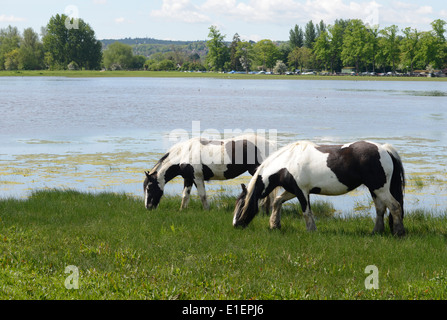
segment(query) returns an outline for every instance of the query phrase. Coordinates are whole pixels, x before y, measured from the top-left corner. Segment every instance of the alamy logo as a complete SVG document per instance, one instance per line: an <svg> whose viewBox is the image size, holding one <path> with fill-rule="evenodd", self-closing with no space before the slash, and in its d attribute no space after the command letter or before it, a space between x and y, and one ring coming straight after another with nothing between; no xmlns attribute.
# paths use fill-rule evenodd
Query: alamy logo
<svg viewBox="0 0 447 320"><path fill-rule="evenodd" d="M378 268L374 265L368 265L365 269L365 273L370 275L366 277L365 282L364 281L366 290L375 289L379 289L379 273Z"/></svg>
<svg viewBox="0 0 447 320"><path fill-rule="evenodd" d="M79 29L79 11L76 5L70 5L65 8L65 14L68 16L65 21L65 27L70 30L71 29Z"/></svg>
<svg viewBox="0 0 447 320"><path fill-rule="evenodd" d="M168 136L163 139L165 150L169 149L174 145L181 142L185 142L193 138L199 138L204 143L191 145L191 147L183 150L182 159L189 159L190 164L242 164L245 160L247 164L254 164L258 161L262 162L262 158L259 160L260 153L264 154L268 154L276 151L277 141L277 129L271 129L268 130L260 129L255 130L251 129L239 130L241 129L224 129L223 133L216 129L211 129L201 130L200 121L192 121L191 133L184 129L175 129L170 132ZM208 143L213 140L224 140L243 135L250 135L254 134L258 137L255 145L251 143L247 143L244 150L244 143L235 143L234 150L228 148L225 154L222 154L220 144L218 148L215 143Z"/></svg>
<svg viewBox="0 0 447 320"><path fill-rule="evenodd" d="M65 273L70 273L70 274L65 280L65 288L68 289L79 289L79 271L77 267L73 265L70 265L65 268Z"/></svg>
<svg viewBox="0 0 447 320"><path fill-rule="evenodd" d="M379 27L379 8L381 5L375 2L371 2L365 9L365 14L367 14L368 15L364 18L365 24L368 28L377 30Z"/></svg>

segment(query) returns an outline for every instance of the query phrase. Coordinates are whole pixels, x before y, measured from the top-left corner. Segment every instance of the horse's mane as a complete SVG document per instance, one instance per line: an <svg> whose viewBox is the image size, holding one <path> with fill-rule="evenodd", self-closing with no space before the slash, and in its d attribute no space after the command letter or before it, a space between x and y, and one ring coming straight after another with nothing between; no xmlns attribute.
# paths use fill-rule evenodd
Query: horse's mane
<svg viewBox="0 0 447 320"><path fill-rule="evenodd" d="M158 171L160 166L163 164L164 160L166 160L169 156L170 153L168 151L166 154L162 156L151 170L149 174L152 174Z"/></svg>
<svg viewBox="0 0 447 320"><path fill-rule="evenodd" d="M195 138L184 141L181 141L177 143L170 147L166 153L162 156L151 170L149 174L152 174L159 171L160 168L165 162L168 158L172 162L175 157L180 154L181 151L185 144L192 144L194 139Z"/></svg>
<svg viewBox="0 0 447 320"><path fill-rule="evenodd" d="M258 168L253 176L250 181L247 188L247 193L245 199L244 207L242 209L241 217L244 217L250 205L251 200L252 201L255 188L259 175L262 170L262 163Z"/></svg>

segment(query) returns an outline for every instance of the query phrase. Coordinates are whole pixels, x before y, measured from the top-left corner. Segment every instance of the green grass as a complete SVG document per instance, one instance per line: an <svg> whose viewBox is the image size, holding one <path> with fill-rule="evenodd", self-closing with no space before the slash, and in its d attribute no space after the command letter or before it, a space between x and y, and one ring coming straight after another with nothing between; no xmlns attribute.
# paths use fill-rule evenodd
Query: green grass
<svg viewBox="0 0 447 320"><path fill-rule="evenodd" d="M373 220L367 217L334 218L332 205L325 203L315 204L317 232L306 232L303 218L294 205L287 206L283 213L282 230L268 230L268 216L260 213L246 229L232 228L232 213L234 198L224 196L214 200L210 211L202 211L200 202L193 198L187 210L179 212L180 197L164 197L157 211L146 211L141 200L122 194L103 193L97 194L84 193L68 190L35 191L28 199L0 199L0 299L447 299L447 215L435 216L421 210L406 215L405 222L407 235L403 240L390 235L389 230L383 235L372 236ZM379 289L365 290L365 268L369 265L377 266L379 273ZM68 265L75 265L79 271L79 289L67 289L64 284L70 273L63 272Z"/></svg>
<svg viewBox="0 0 447 320"><path fill-rule="evenodd" d="M57 70L16 70L14 71L0 71L0 76L44 76L75 77L164 77L175 78L173 77L192 78L212 78L235 79L279 79L312 80L345 80L368 81L447 81L447 77L445 78L408 77L386 77L364 76L331 76L297 75L270 75L234 74L210 72L201 73L193 72L163 71L91 71L87 70L79 71Z"/></svg>

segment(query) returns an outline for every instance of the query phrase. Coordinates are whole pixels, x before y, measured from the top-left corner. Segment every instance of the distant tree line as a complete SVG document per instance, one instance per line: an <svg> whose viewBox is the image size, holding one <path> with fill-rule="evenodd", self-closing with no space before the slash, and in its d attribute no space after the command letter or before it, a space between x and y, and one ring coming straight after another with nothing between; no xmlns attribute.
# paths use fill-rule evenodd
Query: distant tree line
<svg viewBox="0 0 447 320"><path fill-rule="evenodd" d="M267 39L256 42L243 40L236 32L231 42L225 40L225 36L214 26L209 27L208 41L165 41L149 39L97 40L93 29L81 19L75 21L64 15L57 14L42 28L40 36L31 27L20 33L16 27L10 26L0 30L0 70L71 69L96 69L105 68L111 70L128 69L162 70L185 70L236 71L245 72L262 70L283 73L289 70L325 70L329 72L339 72L345 67L350 67L357 72L368 71L397 71L412 72L418 69L442 69L447 67L446 22L440 19L431 22L431 31L421 31L409 27L401 30L395 25L381 29L369 26L359 19L346 20L338 19L330 26L321 21L315 25L311 20L303 27L296 25L289 30L289 41L277 42Z"/></svg>
<svg viewBox="0 0 447 320"><path fill-rule="evenodd" d="M231 70L241 71L273 69L281 64L286 65L286 70L301 69L325 70L331 72L339 72L346 66L352 67L356 72L367 71L373 72L380 71L403 71L411 73L417 69L442 69L447 67L447 44L445 36L447 23L440 19L431 22L432 30L428 31L421 31L408 27L402 30L401 35L396 24L382 29L368 26L360 19L346 20L339 19L332 25L327 25L322 21L316 25L310 20L303 29L297 24L289 31L289 42L277 43L267 39L256 43L243 41L236 33L230 45L225 44L224 37L214 25L210 27L208 46L209 50L206 60L207 68L218 71Z"/></svg>

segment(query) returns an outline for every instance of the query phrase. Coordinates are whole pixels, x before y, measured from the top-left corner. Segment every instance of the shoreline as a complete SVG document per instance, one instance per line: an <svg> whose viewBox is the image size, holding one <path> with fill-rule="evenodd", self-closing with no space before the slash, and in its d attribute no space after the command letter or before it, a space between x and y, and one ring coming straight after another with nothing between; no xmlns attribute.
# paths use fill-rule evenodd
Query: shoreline
<svg viewBox="0 0 447 320"><path fill-rule="evenodd" d="M276 75L254 74L235 74L211 72L191 72L169 71L96 71L84 70L80 71L58 70L54 71L48 70L29 70L19 71L0 71L0 77L56 77L79 78L87 78L130 77L168 78L203 78L226 79L245 79L249 80L254 79L260 79L264 80L268 79L277 80L334 80L357 81L417 81L440 82L447 81L447 77L440 78L418 77L405 77L373 76L349 76L351 75L341 76L301 75Z"/></svg>

